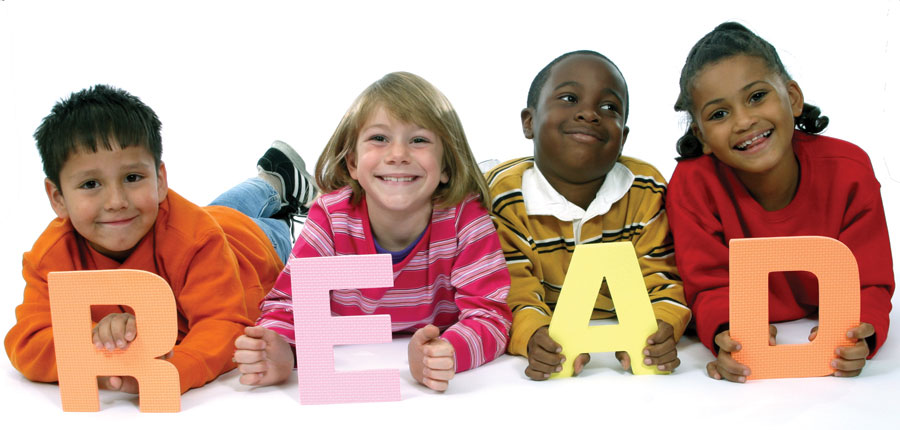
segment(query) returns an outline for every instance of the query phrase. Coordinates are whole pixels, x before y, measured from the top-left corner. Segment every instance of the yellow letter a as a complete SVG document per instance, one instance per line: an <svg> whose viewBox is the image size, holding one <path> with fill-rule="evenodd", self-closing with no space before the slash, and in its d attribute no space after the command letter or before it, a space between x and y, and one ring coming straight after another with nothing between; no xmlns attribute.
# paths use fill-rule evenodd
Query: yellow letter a
<svg viewBox="0 0 900 430"><path fill-rule="evenodd" d="M564 348L562 352L567 358L561 371L553 377L567 377L573 375L573 360L581 353L613 351L626 351L630 355L633 374L649 374L668 373L643 364L643 349L646 344L646 339L658 329L657 324L633 246L630 242L617 242L613 243L577 245L549 328L549 335ZM616 307L618 325L589 326L590 317L604 278L605 278Z"/></svg>

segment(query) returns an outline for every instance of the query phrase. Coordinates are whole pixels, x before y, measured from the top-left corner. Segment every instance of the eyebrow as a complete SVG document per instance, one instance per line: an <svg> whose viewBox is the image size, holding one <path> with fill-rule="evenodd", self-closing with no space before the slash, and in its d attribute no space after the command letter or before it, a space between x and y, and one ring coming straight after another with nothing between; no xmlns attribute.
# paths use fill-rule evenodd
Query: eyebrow
<svg viewBox="0 0 900 430"><path fill-rule="evenodd" d="M624 100L622 96L618 92L611 88L606 87L601 92L606 93L613 95L619 102L619 103L624 105ZM579 87L579 88L583 86L577 81L566 81L556 86L553 90L554 92L564 87L569 85Z"/></svg>
<svg viewBox="0 0 900 430"><path fill-rule="evenodd" d="M91 169L74 173L66 177L74 180L83 178L88 177L96 177L101 175L101 169ZM142 162L137 162L126 165L120 167L119 171L130 171L144 169L152 169L154 165Z"/></svg>
<svg viewBox="0 0 900 430"><path fill-rule="evenodd" d="M553 91L556 91L563 87L571 85L572 86L580 87L582 86L579 82L575 81L565 81L554 87Z"/></svg>
<svg viewBox="0 0 900 430"><path fill-rule="evenodd" d="M719 103L725 100L723 98L719 98L710 101L705 104L701 107L700 112L706 109L709 105ZM759 83L767 83L763 80L758 80L750 83L741 88L740 91L745 91Z"/></svg>

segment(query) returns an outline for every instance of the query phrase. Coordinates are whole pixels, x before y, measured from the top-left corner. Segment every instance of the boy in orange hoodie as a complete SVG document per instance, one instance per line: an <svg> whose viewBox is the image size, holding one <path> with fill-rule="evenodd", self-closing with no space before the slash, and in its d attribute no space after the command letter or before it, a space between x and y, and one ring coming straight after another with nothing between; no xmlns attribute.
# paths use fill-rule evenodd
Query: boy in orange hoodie
<svg viewBox="0 0 900 430"><path fill-rule="evenodd" d="M176 345L167 358L178 369L182 392L203 385L232 368L233 341L259 316L258 304L273 285L291 248L290 222L316 194L301 158L288 145L277 141L258 162L259 175L226 192L204 209L168 189L165 164L161 160L160 122L154 112L137 98L119 89L98 85L76 93L57 103L34 133L46 176L45 189L56 216L23 259L23 274L26 284L23 303L16 309L17 323L6 336L5 347L11 362L28 379L49 383L58 380L50 313L47 274L54 271L128 269L148 271L163 277L172 287L178 310L178 333ZM125 306L92 306L93 342L98 349L124 349L137 336L133 311ZM137 393L137 383L132 377L99 377L99 387Z"/></svg>

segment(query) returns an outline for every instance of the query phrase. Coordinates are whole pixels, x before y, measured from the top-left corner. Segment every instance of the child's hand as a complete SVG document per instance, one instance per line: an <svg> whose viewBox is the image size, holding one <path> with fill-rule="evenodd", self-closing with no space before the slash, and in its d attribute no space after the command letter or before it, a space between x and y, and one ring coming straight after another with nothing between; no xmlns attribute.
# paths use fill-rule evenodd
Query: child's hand
<svg viewBox="0 0 900 430"><path fill-rule="evenodd" d="M263 386L281 383L289 377L294 367L294 355L288 342L275 332L264 327L245 327L245 334L235 340L235 351L233 359L238 365L238 369L241 373L239 380L241 384Z"/></svg>
<svg viewBox="0 0 900 430"><path fill-rule="evenodd" d="M98 377L98 387L105 390L118 391L133 394L138 394L138 382L134 377L128 376L111 376Z"/></svg>
<svg viewBox="0 0 900 430"><path fill-rule="evenodd" d="M528 348L528 356L529 364L525 371L526 376L534 380L545 380L549 378L551 374L560 372L565 358L561 353L562 347L549 336L549 328L545 326L538 329L532 336L529 341ZM578 375L590 360L590 354L583 353L578 356L573 364L574 375Z"/></svg>
<svg viewBox="0 0 900 430"><path fill-rule="evenodd" d="M647 347L643 350L644 358L644 364L649 366L656 365L658 370L665 371L672 371L680 365L680 360L677 356L676 342L674 338L674 328L668 323L658 319L658 330L647 339Z"/></svg>
<svg viewBox="0 0 900 430"><path fill-rule="evenodd" d="M678 359L676 345L674 338L674 328L668 323L657 319L659 329L647 338L647 347L643 349L644 360L644 364L649 366L656 365L658 370L663 371L672 371L680 365L680 359ZM629 370L631 367L630 357L628 353L624 351L619 351L615 354L624 370Z"/></svg>
<svg viewBox="0 0 900 430"><path fill-rule="evenodd" d="M436 391L445 391L448 387L449 382L455 375L455 352L453 346L447 341L439 337L441 331L435 326L430 324L417 330L410 340L408 347L408 355L410 372L416 381Z"/></svg>
<svg viewBox="0 0 900 430"><path fill-rule="evenodd" d="M739 382L743 383L750 374L750 369L734 360L731 356L732 353L741 350L741 345L730 337L730 332L726 330L717 335L715 339L716 346L719 346L719 352L716 360L712 361L707 364L707 371L709 376L715 379L725 379L734 382ZM770 332L769 345L775 345L775 338L777 334L777 329L773 324L768 327Z"/></svg>
<svg viewBox="0 0 900 430"><path fill-rule="evenodd" d="M105 348L110 351L117 349L126 349L130 343L136 338L136 321L134 315L127 313L114 313L106 316L92 329L92 341L97 349L101 349Z"/></svg>
<svg viewBox="0 0 900 430"><path fill-rule="evenodd" d="M854 346L837 348L835 352L838 357L833 360L831 364L836 370L833 375L841 377L850 377L859 375L866 363L866 358L869 354L868 342L865 339L875 334L874 327L868 323L861 323L860 325L848 331L847 336L851 339L859 339ZM814 340L817 334L817 326L812 329L809 338L810 341Z"/></svg>

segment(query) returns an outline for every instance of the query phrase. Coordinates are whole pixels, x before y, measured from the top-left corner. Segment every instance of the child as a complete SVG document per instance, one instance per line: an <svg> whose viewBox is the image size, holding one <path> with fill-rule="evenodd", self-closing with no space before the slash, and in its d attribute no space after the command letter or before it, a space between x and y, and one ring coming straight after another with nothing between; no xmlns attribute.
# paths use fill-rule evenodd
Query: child
<svg viewBox="0 0 900 430"><path fill-rule="evenodd" d="M680 79L681 92L676 103L676 111L687 111L691 121L687 132L676 145L681 157L672 178L667 206L679 255L677 262L685 283L686 297L694 313L699 338L714 354L718 348L718 358L707 365L708 376L743 383L752 370L731 359L731 353L741 348L728 334L728 243L735 238L811 235L833 237L849 247L858 260L861 284L861 324L848 332L848 337L859 340L854 346L839 348L833 364L835 376L856 376L887 337L894 282L888 233L878 184L866 153L850 143L818 135L828 123L816 107L806 104L800 86L790 78L773 46L738 23L729 22L720 25L694 45L687 58ZM818 283L813 275L803 272L782 272L769 275L769 319L773 322L792 320L816 314L818 306ZM775 344L775 327L770 326L770 343Z"/></svg>
<svg viewBox="0 0 900 430"><path fill-rule="evenodd" d="M44 189L58 218L52 221L23 259L23 275L26 282L24 301L16 310L17 323L7 334L4 345L12 363L27 379L45 382L57 381L47 281L48 273L56 271L118 269L144 270L162 276L172 288L178 309L178 340L168 359L178 369L181 392L203 385L235 367L231 360L231 343L259 314L258 305L275 280L291 247L287 219L311 199L314 190L303 176L303 160L288 146L278 141L259 161L260 178L251 179L220 196L212 205L228 205L200 208L167 188L166 167L161 158L160 123L155 113L137 98L124 91L98 84L57 103L34 133L47 177ZM135 318L130 308L114 305L92 306L93 342L98 349L125 349L136 336ZM99 387L135 393L138 388L134 377L100 377ZM283 219L268 218L279 211ZM295 190L291 195L277 190Z"/></svg>
<svg viewBox="0 0 900 430"><path fill-rule="evenodd" d="M576 51L561 55L542 69L533 80L521 118L525 137L534 141L534 156L502 163L487 174L493 200L491 208L512 279L508 302L514 314L509 353L529 357L525 374L536 380L543 380L561 370L561 348L548 334L548 328L575 246L584 243L631 241L635 248L658 323L658 331L648 338L642 362L670 372L680 364L675 346L691 316L685 304L680 280L675 269L673 249L664 208L665 179L649 164L620 155L627 136L628 96L627 85L617 66L604 56L592 51ZM604 284L595 302L592 320L616 316L608 287ZM572 365L578 374L591 356L582 353ZM631 358L623 351L616 354L625 370L630 368Z"/></svg>
<svg viewBox="0 0 900 430"><path fill-rule="evenodd" d="M331 292L331 311L337 315L389 314L394 332L414 332L409 344L409 368L415 380L435 390L444 392L455 373L474 368L501 355L507 346L510 314L506 302L510 279L491 220L483 206L487 188L468 146L461 123L446 97L424 79L406 72L390 73L367 88L350 107L317 162L316 179L324 194L315 202L292 252L293 258L384 253L393 255L394 287L390 289L343 290ZM266 385L284 382L294 366L294 336L289 265L287 265L263 304L261 318L236 341L235 361L239 363L242 384Z"/></svg>

